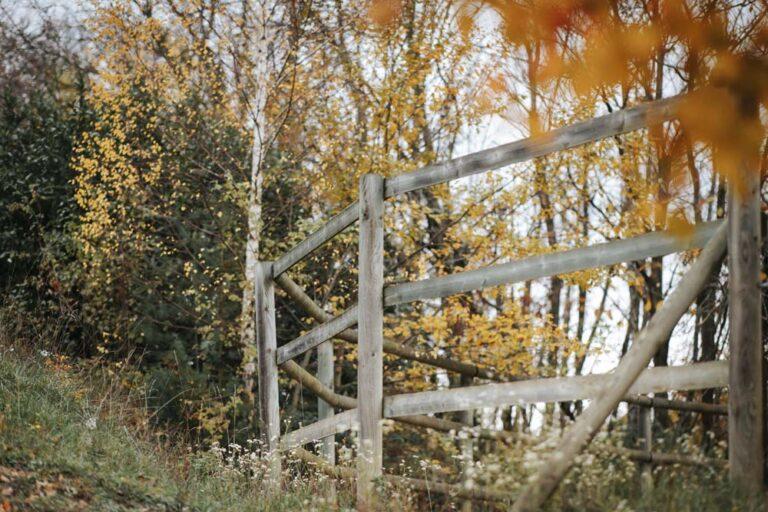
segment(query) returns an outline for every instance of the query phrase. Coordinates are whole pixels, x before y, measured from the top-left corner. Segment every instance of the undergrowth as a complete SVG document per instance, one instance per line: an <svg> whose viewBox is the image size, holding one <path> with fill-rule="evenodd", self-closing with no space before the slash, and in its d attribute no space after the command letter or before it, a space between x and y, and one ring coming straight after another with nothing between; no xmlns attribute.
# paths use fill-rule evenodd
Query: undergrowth
<svg viewBox="0 0 768 512"><path fill-rule="evenodd" d="M162 511L235 511L334 510L321 487L329 483L320 479L289 479L285 492L270 495L264 491L262 465L253 453L244 448L231 447L196 451L174 443L160 432L154 432L128 397L113 390L109 397L89 387L95 379L87 378L61 358L43 352L39 357L20 356L6 348L0 350L0 502L4 511L15 510L63 511L68 510L124 511L131 510Z"/></svg>
<svg viewBox="0 0 768 512"><path fill-rule="evenodd" d="M74 510L119 511L266 511L354 509L354 487L333 481L298 463L284 463L283 491L270 494L264 478L266 468L258 454L258 446L218 445L194 448L182 435L153 428L150 414L139 396L133 396L121 382L127 376L118 371L72 364L68 359L43 351L20 353L20 347L0 346L0 511L20 510L61 511ZM605 448L616 440L604 435L584 454L554 497L547 503L546 510L581 511L748 511L748 507L729 489L725 468L666 466L655 469L653 491L641 493L636 462L610 454ZM506 490L513 497L554 443L543 443L536 448L510 447L480 458L472 471L478 484ZM416 495L404 489L385 489L385 510L457 510L462 504L436 495ZM475 504L473 510L505 510L507 505Z"/></svg>

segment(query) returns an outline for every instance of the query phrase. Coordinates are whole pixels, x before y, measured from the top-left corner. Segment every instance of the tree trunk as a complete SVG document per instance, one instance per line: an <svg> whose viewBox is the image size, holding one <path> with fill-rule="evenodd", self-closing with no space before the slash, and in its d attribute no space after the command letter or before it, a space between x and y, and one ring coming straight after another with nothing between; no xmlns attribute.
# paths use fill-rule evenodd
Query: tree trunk
<svg viewBox="0 0 768 512"><path fill-rule="evenodd" d="M254 376L257 364L257 354L255 342L254 306L255 302L254 285L259 255L260 238L262 223L262 197L266 155L273 132L266 117L267 98L277 79L277 74L274 68L274 57L280 36L275 18L279 11L276 0L261 0L250 6L243 15L247 18L249 13L254 17L251 29L255 35L252 48L253 58L253 81L255 85L250 106L253 129L251 171L247 207L247 221L245 265L245 279L242 298L240 340L243 353L243 384L247 402L253 407L254 401Z"/></svg>
<svg viewBox="0 0 768 512"><path fill-rule="evenodd" d="M714 361L717 356L717 309L717 299L716 294L720 276L714 275L711 282L699 295L697 299L697 319L699 321L700 347L699 361ZM722 218L725 206L725 183L720 177L716 203L717 207L715 214L717 218ZM711 432L714 420L713 415L705 414L702 418L704 432ZM715 389L704 390L702 401L706 403L715 403ZM705 442L711 438L704 436Z"/></svg>

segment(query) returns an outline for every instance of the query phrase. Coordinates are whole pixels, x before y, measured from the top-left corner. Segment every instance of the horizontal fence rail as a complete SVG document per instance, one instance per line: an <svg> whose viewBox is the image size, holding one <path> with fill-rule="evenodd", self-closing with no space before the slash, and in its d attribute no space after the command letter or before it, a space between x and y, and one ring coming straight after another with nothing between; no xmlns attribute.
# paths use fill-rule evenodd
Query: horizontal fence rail
<svg viewBox="0 0 768 512"><path fill-rule="evenodd" d="M657 397L635 396L637 397L629 397L624 400L629 404L659 409L667 409L681 411L695 412L719 415L728 415L728 407L724 404L664 399L666 398Z"/></svg>
<svg viewBox="0 0 768 512"><path fill-rule="evenodd" d="M388 418L411 415L468 410L481 408L547 402L566 402L593 398L611 381L612 373L592 375L538 379L508 383L499 383L459 388L389 396L384 398L384 415ZM627 394L632 395L671 391L685 391L728 386L728 362L718 361L674 367L659 367L644 370Z"/></svg>
<svg viewBox="0 0 768 512"><path fill-rule="evenodd" d="M484 501L508 503L511 499L510 495L505 492L477 486L468 488L460 484L453 484L432 480L426 480L388 474L382 474L381 479L391 485L402 486L432 494L441 494L456 498ZM293 455L315 467L319 470L330 476L351 481L358 480L359 473L353 469L347 467L330 465L321 458L305 450L299 448L293 451Z"/></svg>
<svg viewBox="0 0 768 512"><path fill-rule="evenodd" d="M358 407L358 399L335 393L332 389L327 387L319 380L293 361L287 361L281 367L289 376L325 402L335 407L346 409L353 409ZM396 421L418 427L431 429L443 432L454 432L466 427L462 423L429 416L414 415L395 418ZM485 429L473 432L480 438L498 441L514 441L515 435L509 432Z"/></svg>
<svg viewBox="0 0 768 512"><path fill-rule="evenodd" d="M682 97L674 97L647 103L596 118L557 129L550 132L474 153L445 162L429 166L385 180L385 197L392 197L411 191L496 169L511 164L525 161L552 153L643 128L649 125L674 119ZM359 205L355 201L275 261L273 268L274 276L279 276L336 235L358 220Z"/></svg>
<svg viewBox="0 0 768 512"><path fill-rule="evenodd" d="M719 459L700 457L694 457L687 455L672 453L660 453L637 449L633 449L616 447L611 447L606 450L618 456L626 457L632 460L657 465L679 465L698 466L708 468L715 468L727 465L727 461L723 459Z"/></svg>
<svg viewBox="0 0 768 512"><path fill-rule="evenodd" d="M496 169L508 165L525 161L632 131L674 119L683 97L678 96L646 103L586 121L577 123L542 134L433 165L388 179L385 183L385 197L393 197L411 191Z"/></svg>
<svg viewBox="0 0 768 512"><path fill-rule="evenodd" d="M469 488L460 484L452 484L430 480L424 480L393 475L385 474L381 477L389 484L399 485L434 494L442 494L450 497L500 503L508 503L514 496L503 491L476 486ZM696 458L675 454L664 454L639 450L616 447L604 448L614 455L656 464L677 464L707 467L722 465L727 461L702 458ZM322 472L332 477L352 481L358 477L354 469L329 464L321 458L302 449L296 449L293 454L298 458L312 465Z"/></svg>
<svg viewBox="0 0 768 512"><path fill-rule="evenodd" d="M317 326L311 330L277 349L277 364L280 365L287 361L296 357L314 348L357 323L358 307L356 305L349 308L339 315L324 323Z"/></svg>
<svg viewBox="0 0 768 512"><path fill-rule="evenodd" d="M291 249L276 261L273 266L273 276L276 277L283 273L339 233L357 221L359 207L357 201L348 206L338 214L332 218L320 228L311 234Z"/></svg>
<svg viewBox="0 0 768 512"><path fill-rule="evenodd" d="M499 383L418 393L393 395L384 398L383 417L416 420L418 415L535 403L567 402L594 398L611 378L611 373ZM675 391L687 391L728 386L728 361L716 361L680 366L651 368L644 370L629 392L626 401L633 403L648 400L649 405L704 412L720 413L723 405L691 403L690 409L686 407L687 402L666 400L654 403L652 398L636 396L642 394ZM356 407L283 435L280 442L280 450L288 450L355 429L358 421ZM354 407L357 400L346 398L347 403L337 405ZM467 426L450 421L453 430L460 430ZM413 424L431 428L435 425L408 421ZM423 416L422 419L443 420ZM700 406L712 405L711 410Z"/></svg>
<svg viewBox="0 0 768 512"><path fill-rule="evenodd" d="M295 430L283 435L280 441L280 450L289 450L338 434L344 433L349 430L354 430L358 421L358 411L356 408L344 411L328 418L322 419L310 425Z"/></svg>
<svg viewBox="0 0 768 512"><path fill-rule="evenodd" d="M421 300L434 299L474 290L599 267L660 256L702 247L706 244L723 221L715 221L696 225L690 235L684 236L667 231L652 232L627 239L613 241L565 251L534 256L511 262L459 273L412 282L392 285L385 288L385 304L389 306Z"/></svg>

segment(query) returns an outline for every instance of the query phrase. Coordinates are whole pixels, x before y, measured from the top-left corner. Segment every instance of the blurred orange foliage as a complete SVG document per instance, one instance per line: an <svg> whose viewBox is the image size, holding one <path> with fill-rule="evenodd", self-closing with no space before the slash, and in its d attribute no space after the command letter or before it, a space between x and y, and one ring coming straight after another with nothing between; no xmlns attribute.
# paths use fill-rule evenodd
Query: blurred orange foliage
<svg viewBox="0 0 768 512"><path fill-rule="evenodd" d="M738 193L741 186L740 175L746 168L758 172L760 149L765 133L758 115L758 106L768 107L768 22L768 3L754 2L739 11L729 3L691 0L656 0L648 2L601 0L546 0L542 1L490 0L479 2L468 0L459 4L459 26L466 36L486 6L496 12L500 21L499 27L507 41L515 46L542 45L546 59L539 71L541 80L569 80L576 94L585 95L621 85L625 90L635 84L653 82L651 60L671 51L672 45L680 56L678 66L687 74L689 87L680 112L680 123L689 137L712 148L717 170L733 183Z"/></svg>

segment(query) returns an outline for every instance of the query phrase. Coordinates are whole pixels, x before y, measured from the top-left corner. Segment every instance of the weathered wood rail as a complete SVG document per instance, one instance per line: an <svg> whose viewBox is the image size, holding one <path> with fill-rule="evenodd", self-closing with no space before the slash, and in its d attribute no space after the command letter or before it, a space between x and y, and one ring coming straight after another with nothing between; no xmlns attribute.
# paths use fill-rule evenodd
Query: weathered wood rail
<svg viewBox="0 0 768 512"><path fill-rule="evenodd" d="M384 304L390 306L414 301L443 297L468 291L521 282L547 276L567 273L670 254L703 247L722 221L715 221L696 226L690 236L683 238L667 232L654 232L631 238L561 252L530 257L517 261L476 270L409 283L397 284L384 288ZM356 304L345 311L277 349L278 364L301 355L356 324L359 312Z"/></svg>
<svg viewBox="0 0 768 512"><path fill-rule="evenodd" d="M384 286L384 203L387 198L532 159L675 119L682 98L677 97L648 103L387 179L367 174L360 180L359 201L350 205L276 261L260 263L256 289L256 315L259 367L260 425L268 451L271 483L279 487L281 452L292 451L334 476L356 480L359 510L372 510L376 501L374 478L462 498L513 503L513 511L537 510L558 485L576 457L603 424L607 416L623 401L641 406L729 416L730 470L735 484L753 492L762 486L763 447L762 430L762 395L759 268L759 183L750 183L749 193L730 198L732 213L729 220L699 224L688 237L661 231L418 281ZM692 249L703 249L699 257L636 340L615 370L608 374L524 380L473 364L419 351L383 337L383 307L437 298L479 289L677 253ZM530 403L586 400L590 404L569 428L555 454L516 498L494 489L471 489L460 485L416 480L382 473L383 418L389 418L419 427L449 432L470 428L474 436L505 442L520 440L518 435L439 418L429 414ZM649 361L723 260L727 244L731 269L731 322L742 322L745 327L731 330L731 360L661 368L648 368ZM285 272L355 222L359 222L358 303L335 317L322 310ZM463 384L478 378L491 383L442 390L385 396L383 386L383 353L432 365L462 375ZM278 367L318 397L318 421L281 435L279 429ZM277 347L274 304L274 284L320 323L304 334ZM333 343L336 339L355 344L358 350L358 400L333 391ZM644 396L656 392L694 390L729 386L729 412L724 405L670 400ZM357 471L335 466L333 436L352 430L358 431ZM649 428L644 450L625 450L621 453L643 463L708 464L716 462L652 452ZM318 349L318 374L316 378L292 360L312 349ZM322 459L303 450L304 445L322 441Z"/></svg>
<svg viewBox="0 0 768 512"><path fill-rule="evenodd" d="M605 243L554 253L534 256L513 262L493 266L409 283L397 284L384 289L385 305L395 305L410 302L444 297L465 292L507 284L517 283L539 278L651 258L703 247L710 238L721 221L703 223L696 227L690 237L683 238L667 232L654 232L627 239Z"/></svg>
<svg viewBox="0 0 768 512"><path fill-rule="evenodd" d="M595 398L610 379L609 374L595 374L591 375L528 380L502 384L492 384L443 390L384 396L382 415L385 419L492 407L538 403L565 402ZM625 401L637 401L645 405L652 405L653 399L646 402L633 398L632 395L676 391L688 391L728 386L728 362L719 361L675 367L650 368L643 372L628 391ZM284 450L359 428L357 406L327 419L322 419L308 426L292 431L281 438L280 449ZM715 404L698 404L694 402L682 402L678 405L666 401L665 405L681 410L700 410L700 407ZM331 390L318 390L314 383L315 392L327 397ZM356 405L352 403L336 402L342 407ZM704 412L717 412L714 408ZM451 429L457 429L454 423Z"/></svg>
<svg viewBox="0 0 768 512"><path fill-rule="evenodd" d="M591 374L593 375L536 379L507 383L499 383L389 396L384 398L384 417L390 417L480 409L484 407L497 407L538 403L565 402L596 398L612 379L612 375ZM673 391L688 391L728 386L728 370L726 361L693 364L679 367L663 367L646 369L635 381L625 394L626 396Z"/></svg>

